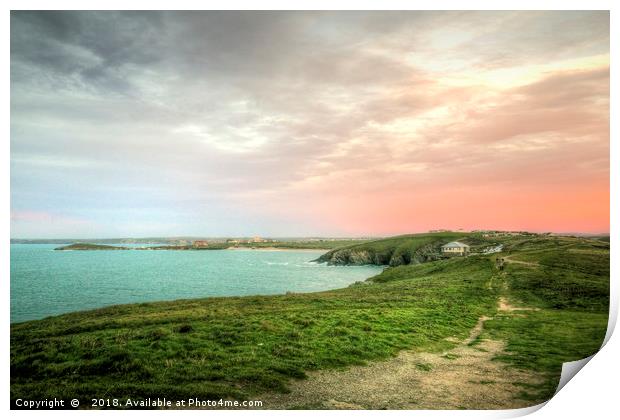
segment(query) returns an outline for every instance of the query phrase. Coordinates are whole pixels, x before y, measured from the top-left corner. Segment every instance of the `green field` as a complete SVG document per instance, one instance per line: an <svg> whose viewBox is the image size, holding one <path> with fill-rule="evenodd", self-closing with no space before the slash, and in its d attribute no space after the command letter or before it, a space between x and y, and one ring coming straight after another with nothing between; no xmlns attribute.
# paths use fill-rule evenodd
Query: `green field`
<svg viewBox="0 0 620 420"><path fill-rule="evenodd" d="M393 266L422 263L437 260L442 258L440 246L450 241L463 240L471 247L471 251L475 252L498 242L495 238L486 238L479 234L471 234L460 232L437 232L433 233L404 235L359 243L347 244L341 247L333 249L321 256L317 261L338 265L357 265L372 264Z"/></svg>
<svg viewBox="0 0 620 420"><path fill-rule="evenodd" d="M551 374L542 388L524 390L524 394L532 399L549 398L555 390L563 362L579 359L593 354L599 349L606 332L609 308L609 242L572 238L536 238L516 241L508 246L506 255L515 260L528 262L538 265L507 264L503 274L505 281L505 295L518 304L539 309L528 313L527 317L517 317L499 314L487 323L485 336L501 339L507 342L506 354L499 358L518 367Z"/></svg>
<svg viewBox="0 0 620 420"><path fill-rule="evenodd" d="M605 334L609 299L609 243L595 240L538 236L485 239L478 235L446 233L439 240L459 239L479 247L493 243L505 243L505 253L468 256L392 267L365 282L327 292L248 297L213 298L115 306L92 311L74 313L11 325L11 398L158 398L227 398L246 399L265 392L286 392L290 378L304 378L307 371L358 365L392 356L404 348L432 352L449 350L454 345L447 337L465 338L483 314L494 318L486 322L482 337L505 341L508 350L499 357L508 364L540 373L546 378L544 386L534 389L523 386L522 394L533 400L550 397L559 378L561 362L588 357L598 349ZM416 255L416 250L437 242L438 234L400 237L358 245L377 255L396 255ZM500 295L517 304L540 309L520 318L498 313L497 304ZM530 264L506 263L501 271L495 261L499 255Z"/></svg>

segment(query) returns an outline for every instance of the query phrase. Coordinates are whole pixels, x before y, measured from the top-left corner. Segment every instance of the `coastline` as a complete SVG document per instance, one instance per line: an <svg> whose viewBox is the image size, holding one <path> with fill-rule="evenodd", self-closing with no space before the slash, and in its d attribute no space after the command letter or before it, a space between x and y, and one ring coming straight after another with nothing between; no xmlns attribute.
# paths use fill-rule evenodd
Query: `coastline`
<svg viewBox="0 0 620 420"><path fill-rule="evenodd" d="M118 395L128 392L124 384L136 379L136 373L147 379L129 391L134 399L154 391L164 394L171 389L180 396L242 400L257 398L284 408L308 407L331 408L330 401L350 400L361 407L385 408L386 402L365 392L393 385L393 374L430 389L457 374L470 384L470 379L496 382L507 371L507 381L482 391L511 405L520 401L519 395L536 387L536 399L549 398L557 387L555 366L596 353L605 334L608 317L609 245L602 242L569 237L553 238L542 237L536 242L510 238L502 240L513 248L504 268L497 266L497 255L479 255L403 265L345 287L328 286L327 290L256 295L216 296L117 304L11 323L11 398L43 398L51 390L87 400L92 393ZM532 384L493 360L496 350L513 344L517 352L505 361L525 371ZM422 407L409 391L403 392L397 382L393 408ZM89 373L77 384L62 364L69 358L76 361L76 368ZM469 392L453 394L474 404L471 408L494 408L468 398L480 394L477 386L467 385ZM577 253L588 255L575 260L575 269L552 269ZM385 241L371 244L375 253L387 249ZM582 331L589 331L584 342L572 339ZM333 374L334 367L346 369L355 374ZM199 351L202 358L186 358L189 351ZM412 238L402 237L395 239L406 246ZM481 363L489 369L479 378ZM546 281L542 290L537 280L542 276ZM366 384L358 396L360 378ZM119 342L132 349L119 351ZM203 380L213 371L215 380ZM120 366L112 374L107 366ZM579 285L578 289L566 288L566 284ZM358 371L353 365L370 366ZM119 379L119 385L110 385L112 379ZM332 386L336 383L346 384L342 389ZM546 325L562 326L547 331ZM230 247L239 250L252 250L247 247ZM486 339L477 340L482 330ZM419 250L426 241L417 241ZM171 350L184 349L171 356Z"/></svg>
<svg viewBox="0 0 620 420"><path fill-rule="evenodd" d="M254 247L256 248L248 247L230 247L223 250L242 251L284 251L282 252L291 251L317 252L327 252L331 249L300 248L280 247Z"/></svg>
<svg viewBox="0 0 620 420"><path fill-rule="evenodd" d="M327 253L333 249L327 248L299 247L283 246L239 246L195 247L179 245L135 246L120 246L84 243L86 244L77 243L73 244L54 248L54 251L137 251L204 251L227 250L243 250L266 251L291 251L318 252Z"/></svg>
<svg viewBox="0 0 620 420"><path fill-rule="evenodd" d="M329 291L349 286L356 282L363 282L380 273L381 269L376 272L366 273L344 284L328 284L320 288L307 290L297 289L290 285L281 290L271 291L257 291L252 294L236 291L230 291L224 294L201 294L165 296L126 301L124 300L108 301L104 303L99 302L97 306L88 306L76 308L70 308L59 311L48 312L41 315L29 316L25 318L18 314L14 317L11 313L11 324L41 320L47 317L56 317L78 312L102 310L109 307L139 304L148 304L165 301L172 302L182 300L212 298L242 298L253 295L262 296L272 296L285 295L289 293L312 293ZM256 259L268 265L298 267L303 264L329 265L315 262L316 257L323 254L328 250L321 248L299 248L266 246L253 248L242 246L217 249L181 249L185 251L196 251L189 254L211 255L216 259L227 261L252 261ZM73 252L75 256L77 251L96 251L116 250L127 251L147 251L153 249L143 248L128 248L126 249L71 249L61 250L61 253ZM212 253L206 252L202 254L197 251L246 251L247 256L239 257L233 257L239 253L231 252L225 257L226 252L220 253ZM144 254L141 252L124 252L126 256ZM178 254L168 254L170 259L175 260ZM291 259L300 261L295 264ZM339 278L346 278L346 276L338 275ZM286 252L292 256L285 256ZM261 251L256 253L248 251ZM266 254L272 254L271 258Z"/></svg>

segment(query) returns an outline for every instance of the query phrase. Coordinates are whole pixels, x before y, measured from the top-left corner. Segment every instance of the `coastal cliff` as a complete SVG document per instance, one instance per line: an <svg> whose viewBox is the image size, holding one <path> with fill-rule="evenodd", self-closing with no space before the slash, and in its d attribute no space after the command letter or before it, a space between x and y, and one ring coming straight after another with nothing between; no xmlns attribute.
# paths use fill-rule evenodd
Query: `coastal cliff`
<svg viewBox="0 0 620 420"><path fill-rule="evenodd" d="M440 247L445 243L458 238L462 238L463 234L455 232L443 232L434 234L407 235L373 241L362 244L338 248L324 254L314 261L334 265L383 265L396 266L420 263L437 260L442 258Z"/></svg>

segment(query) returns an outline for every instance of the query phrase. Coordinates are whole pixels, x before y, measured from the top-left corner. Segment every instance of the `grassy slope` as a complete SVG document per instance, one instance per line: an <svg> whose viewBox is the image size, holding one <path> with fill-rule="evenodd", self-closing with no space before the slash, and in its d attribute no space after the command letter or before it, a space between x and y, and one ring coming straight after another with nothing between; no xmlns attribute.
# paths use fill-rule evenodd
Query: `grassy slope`
<svg viewBox="0 0 620 420"><path fill-rule="evenodd" d="M541 310L529 312L523 318L500 313L492 320L487 322L485 336L505 340L507 344L506 353L500 359L517 367L545 373L548 378L543 387L524 391L524 396L537 400L549 398L553 395L559 379L562 362L580 359L593 354L599 349L606 331L609 306L609 243L575 238L559 238L553 239L516 241L508 247L509 259L539 264L533 265L508 264L503 275L505 281L503 294L507 295L516 305L534 307Z"/></svg>
<svg viewBox="0 0 620 420"><path fill-rule="evenodd" d="M11 397L119 398L130 397L206 398L229 397L242 398L265 390L285 391L288 378L303 377L305 370L339 367L391 356L401 349L408 348L431 351L449 348L452 344L442 339L450 336L465 337L480 315L495 315L498 295L507 295L513 300L546 308L522 318L498 315L486 325L488 336L505 340L511 353L503 356L504 360L523 368L548 372L550 380L544 391L547 395L557 381L560 362L587 356L597 349L604 335L607 314L609 253L601 242L546 239L505 239L512 256L550 261L539 267L509 265L502 273L495 268L493 256L476 256L390 268L370 281L328 292L261 297L217 298L118 306L11 325ZM580 254L565 268L566 252ZM539 293L542 283L546 291Z"/></svg>
<svg viewBox="0 0 620 420"><path fill-rule="evenodd" d="M244 396L258 391L284 390L287 378L304 376L304 370L344 366L391 355L403 348L436 349L451 345L440 338L451 336L465 337L480 315L494 309L496 293L486 287L493 264L483 259L440 261L429 276L425 265L402 267L398 279L385 283L366 283L328 292L265 297L219 298L118 306L12 325L11 338L12 395L83 397L155 397L165 395L170 398Z"/></svg>
<svg viewBox="0 0 620 420"><path fill-rule="evenodd" d="M441 245L454 240L471 240L467 242L485 242L480 235L471 235L460 232L440 232L433 233L406 235L366 242L358 244L348 245L334 249L319 258L318 261L339 264L365 264L396 265L407 264L416 259L416 251L428 247L431 253L437 253Z"/></svg>

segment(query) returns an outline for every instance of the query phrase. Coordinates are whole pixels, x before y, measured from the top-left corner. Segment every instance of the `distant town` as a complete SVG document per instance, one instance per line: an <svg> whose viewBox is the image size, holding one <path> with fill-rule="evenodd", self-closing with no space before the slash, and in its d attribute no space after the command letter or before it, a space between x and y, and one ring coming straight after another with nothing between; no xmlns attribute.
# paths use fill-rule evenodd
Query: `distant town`
<svg viewBox="0 0 620 420"><path fill-rule="evenodd" d="M257 244L266 245L270 243L313 242L360 241L383 239L387 236L332 237L264 237L260 236L244 237L212 237L190 236L175 236L173 237L136 237L108 238L11 238L10 244L63 244L81 242L108 244L160 244L182 246L207 247L216 244L222 245L227 244L232 247L239 245ZM540 235L549 236L603 237L607 237L610 233L601 233L597 234L574 232L550 232L536 233L525 231L485 230L481 229L469 231L462 229L434 229L427 232L431 233L452 232L477 233L485 237L530 236Z"/></svg>
<svg viewBox="0 0 620 420"><path fill-rule="evenodd" d="M107 244L156 244L177 245L181 246L192 245L204 246L212 244L229 244L233 246L237 244L259 244L289 242L306 242L365 241L379 239L384 237L372 237L368 236L362 237L283 237L271 238L258 236L248 237L222 237L180 236L178 237L139 237L135 238L131 237L113 238L34 238L30 239L16 238L11 238L11 244L61 244L77 242L87 242Z"/></svg>

